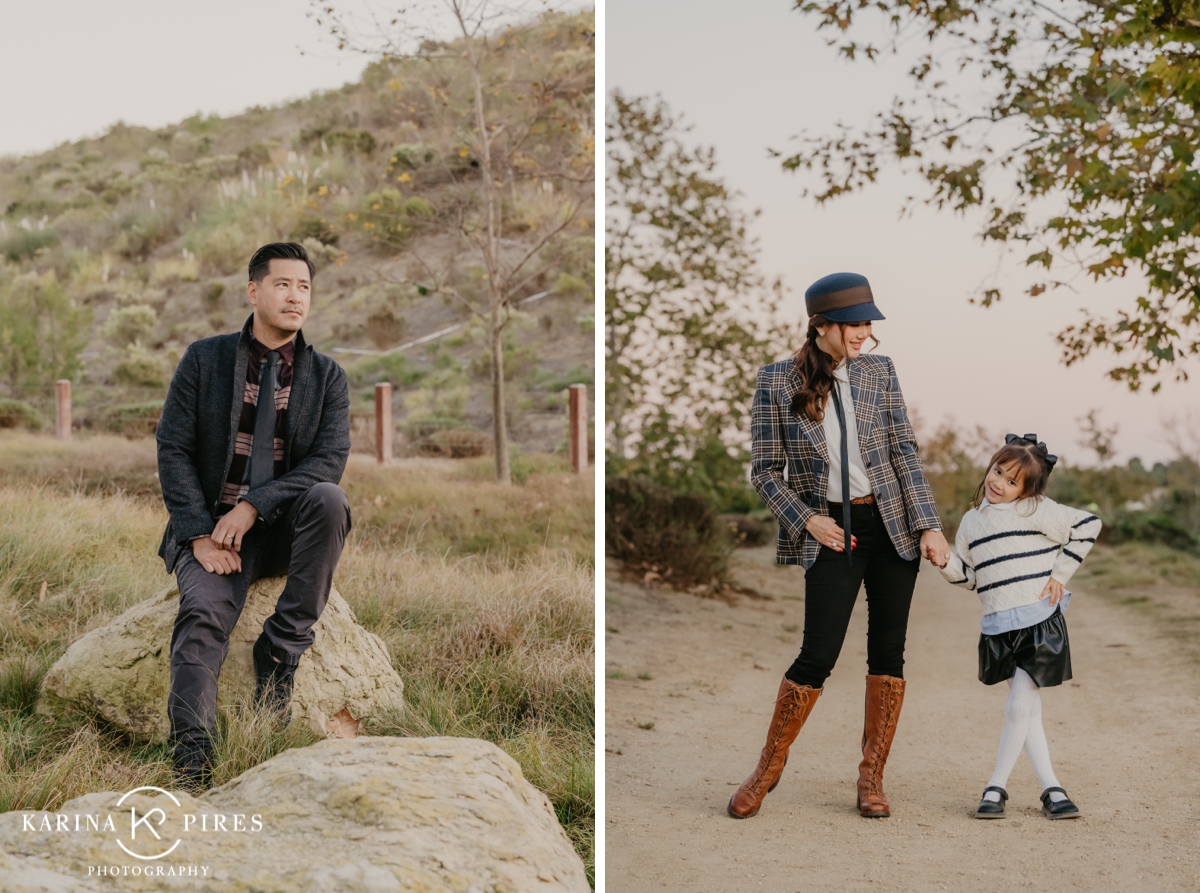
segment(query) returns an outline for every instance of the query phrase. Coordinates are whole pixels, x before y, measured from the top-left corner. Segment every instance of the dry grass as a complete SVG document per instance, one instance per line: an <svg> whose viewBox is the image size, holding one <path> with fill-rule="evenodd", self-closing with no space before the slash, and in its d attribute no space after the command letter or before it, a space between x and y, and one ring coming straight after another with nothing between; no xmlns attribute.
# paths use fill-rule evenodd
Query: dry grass
<svg viewBox="0 0 1200 893"><path fill-rule="evenodd" d="M406 685L406 710L374 718L367 731L374 734L471 736L494 741L519 762L529 780L547 793L592 875L594 830L594 575L591 551L592 482L559 473L533 474L522 487L500 488L486 480L486 463L418 460L383 469L355 458L343 482L353 502L355 526L334 581L363 625L382 636ZM32 712L42 676L70 643L170 583L155 552L167 516L156 491L126 487L124 482L146 479L154 443L104 437L80 438L68 447L43 436L0 435L0 461L8 472L0 493L0 809L52 809L85 792L171 783L166 748L134 745L117 731L83 719L49 722ZM306 729L268 730L252 710L235 708L223 713L218 730L218 785L288 747L306 746L315 739Z"/></svg>
<svg viewBox="0 0 1200 893"><path fill-rule="evenodd" d="M1139 610L1155 620L1163 634L1179 642L1194 659L1200 662L1200 558L1164 545L1134 542L1117 545L1097 545L1071 582L1082 590Z"/></svg>

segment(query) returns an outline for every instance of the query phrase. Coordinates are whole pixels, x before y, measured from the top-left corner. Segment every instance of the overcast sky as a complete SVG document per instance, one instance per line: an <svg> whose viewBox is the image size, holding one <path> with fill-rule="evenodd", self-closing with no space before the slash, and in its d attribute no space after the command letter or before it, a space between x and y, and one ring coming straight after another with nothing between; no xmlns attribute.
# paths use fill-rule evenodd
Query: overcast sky
<svg viewBox="0 0 1200 893"><path fill-rule="evenodd" d="M116 4L87 0L42 0L26 3L4 3L0 39L0 155L43 150L66 141L101 133L117 120L157 128L200 112L228 115L257 104L274 104L356 80L366 62L363 58L343 53L321 39L321 29L304 15L310 8L306 0L207 0L203 3L174 0L121 0Z"/></svg>
<svg viewBox="0 0 1200 893"><path fill-rule="evenodd" d="M818 208L800 192L815 181L782 172L766 148L788 149L798 132L827 133L836 122L866 124L872 112L887 106L904 66L890 61L877 66L838 60L815 30L815 21L793 11L790 0L609 0L606 7L606 85L633 94L658 94L695 126L690 139L716 147L724 179L745 194L745 204L763 210L755 229L762 242L764 273L783 276L792 289L792 313L803 316L803 290L821 275L846 269L868 275L886 321L875 324L881 352L894 358L907 399L931 425L951 416L966 429L980 423L993 432L1037 433L1059 454L1086 464L1094 458L1078 446L1078 415L1099 407L1102 421L1119 424L1119 461L1138 455L1145 461L1171 458L1160 420L1197 403L1195 385L1166 384L1160 395L1135 395L1103 377L1113 358L1106 354L1069 369L1060 365L1053 333L1079 318L1082 305L1108 310L1131 303L1134 282L1101 287L1082 284L1078 293L1049 293L1035 299L1021 293L1036 278L1011 259L997 270L999 254L975 238L979 220L921 209L911 219L897 220L903 197L922 188L918 179L892 174L867 192ZM995 278L1008 295L1000 305L986 310L967 304L979 284Z"/></svg>

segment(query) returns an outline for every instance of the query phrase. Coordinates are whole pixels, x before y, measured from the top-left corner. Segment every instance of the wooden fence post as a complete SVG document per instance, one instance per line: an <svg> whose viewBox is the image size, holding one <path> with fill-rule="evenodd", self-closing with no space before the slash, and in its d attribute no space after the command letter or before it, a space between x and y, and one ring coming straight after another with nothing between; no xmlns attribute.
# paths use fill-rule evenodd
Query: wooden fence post
<svg viewBox="0 0 1200 893"><path fill-rule="evenodd" d="M392 390L391 383L377 383L375 387L376 457L380 464L389 464L393 454Z"/></svg>
<svg viewBox="0 0 1200 893"><path fill-rule="evenodd" d="M569 386L569 423L570 427L569 450L572 465L577 473L584 474L589 466L588 446L587 385L577 384Z"/></svg>
<svg viewBox="0 0 1200 893"><path fill-rule="evenodd" d="M57 440L70 441L72 424L71 411L71 381L66 379L56 381L55 386L56 399L55 432Z"/></svg>

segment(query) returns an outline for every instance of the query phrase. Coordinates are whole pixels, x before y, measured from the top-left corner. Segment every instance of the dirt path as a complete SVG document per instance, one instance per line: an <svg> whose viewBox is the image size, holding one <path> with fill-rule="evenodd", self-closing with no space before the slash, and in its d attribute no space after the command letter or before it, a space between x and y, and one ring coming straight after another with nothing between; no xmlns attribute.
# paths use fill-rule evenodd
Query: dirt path
<svg viewBox="0 0 1200 893"><path fill-rule="evenodd" d="M637 893L664 888L691 891L952 891L1030 887L1085 891L1200 891L1200 666L1146 613L1077 591L1069 613L1075 680L1044 693L1045 725L1057 774L1085 817L1053 823L1041 816L1037 780L1023 754L1010 780L1009 818L986 823L969 817L992 768L1007 687L984 687L976 680L977 598L945 584L927 565L919 577L908 637L906 702L885 779L893 816L885 820L862 819L854 808L865 668L865 600L860 597L838 665L795 747L780 784L756 818L736 822L724 813L728 798L752 768L761 748L779 679L799 649L803 618L803 571L769 566L769 550L742 558L752 563L757 588L785 596L770 600L743 599L737 606L621 582L610 571L607 595L606 766L606 888L609 893Z"/></svg>

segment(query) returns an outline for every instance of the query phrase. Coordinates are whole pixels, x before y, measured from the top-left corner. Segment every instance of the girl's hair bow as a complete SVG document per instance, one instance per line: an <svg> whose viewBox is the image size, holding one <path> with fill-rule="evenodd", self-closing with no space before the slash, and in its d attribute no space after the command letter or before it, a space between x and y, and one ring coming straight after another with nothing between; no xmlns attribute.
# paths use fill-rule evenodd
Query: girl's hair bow
<svg viewBox="0 0 1200 893"><path fill-rule="evenodd" d="M1022 436L1010 433L1006 435L1005 440L1006 444L1010 444L1016 441L1021 441L1031 446L1034 450L1046 463L1049 470L1052 471L1059 458L1055 455L1049 454L1045 442L1038 441L1036 433L1028 433Z"/></svg>

